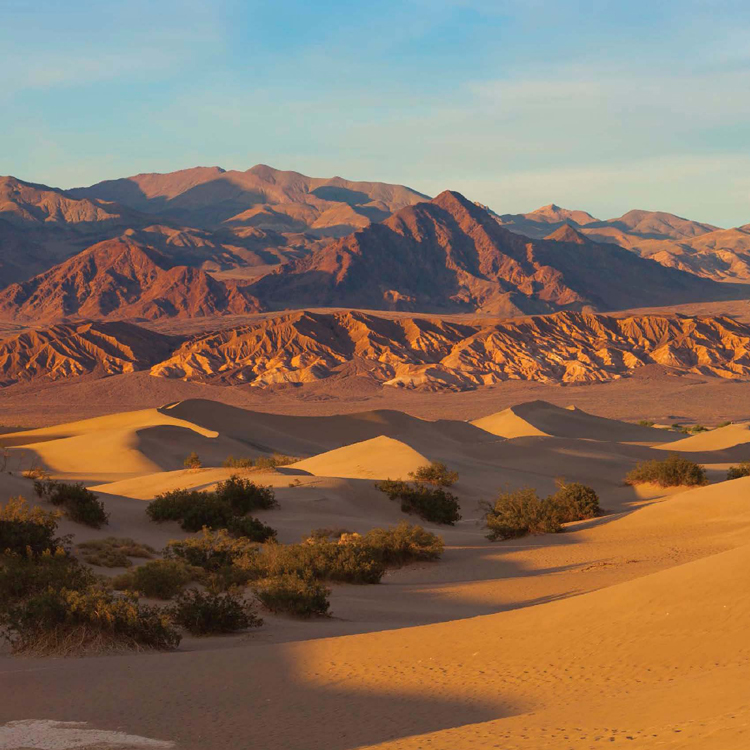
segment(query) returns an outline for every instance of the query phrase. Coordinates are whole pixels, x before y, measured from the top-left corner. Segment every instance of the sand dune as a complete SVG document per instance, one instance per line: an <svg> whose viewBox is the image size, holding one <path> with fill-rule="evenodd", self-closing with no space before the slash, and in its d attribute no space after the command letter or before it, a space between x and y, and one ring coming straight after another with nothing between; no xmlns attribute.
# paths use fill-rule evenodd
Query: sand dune
<svg viewBox="0 0 750 750"><path fill-rule="evenodd" d="M420 467L429 464L429 459L416 451L407 444L385 436L380 436L335 450L295 463L292 468L305 471L316 476L368 479L408 479L409 472L414 472Z"/></svg>
<svg viewBox="0 0 750 750"><path fill-rule="evenodd" d="M540 435L620 442L634 442L651 443L667 442L673 437L664 431L595 416L574 407L562 408L544 401L534 401L518 405L497 413L472 421L473 425L499 436L509 438Z"/></svg>
<svg viewBox="0 0 750 750"><path fill-rule="evenodd" d="M674 451L685 452L706 452L723 450L750 443L750 423L742 422L743 423L732 424L706 432L702 432L660 447ZM748 458L750 458L750 450L748 450Z"/></svg>

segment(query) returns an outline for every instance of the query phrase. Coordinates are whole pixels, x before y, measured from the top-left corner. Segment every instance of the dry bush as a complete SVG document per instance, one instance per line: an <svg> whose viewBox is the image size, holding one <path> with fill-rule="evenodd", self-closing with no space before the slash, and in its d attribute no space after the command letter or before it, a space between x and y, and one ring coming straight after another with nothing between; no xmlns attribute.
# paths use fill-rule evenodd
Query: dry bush
<svg viewBox="0 0 750 750"><path fill-rule="evenodd" d="M743 462L737 466L731 466L727 472L727 480L731 480L740 478L750 476L750 462Z"/></svg>
<svg viewBox="0 0 750 750"><path fill-rule="evenodd" d="M406 513L415 514L432 523L454 525L460 518L460 506L456 496L441 487L430 487L417 482L412 484L403 481L385 480L375 485L377 489L387 494L391 500L399 500L401 504L401 510Z"/></svg>
<svg viewBox="0 0 750 750"><path fill-rule="evenodd" d="M460 475L455 471L449 471L445 463L433 461L429 464L418 468L416 472L410 472L409 475L414 481L421 483L425 483L440 487L450 487L458 481Z"/></svg>
<svg viewBox="0 0 750 750"><path fill-rule="evenodd" d="M7 552L22 554L29 552L33 554L40 554L46 551L53 551L64 544L67 540L60 539L56 535L58 519L61 513L45 511L40 508L30 508L23 497L10 498L4 505L0 506L0 554Z"/></svg>
<svg viewBox="0 0 750 750"><path fill-rule="evenodd" d="M184 628L194 635L222 634L235 632L262 625L263 621L252 610L251 606L238 595L231 593L218 593L209 591L187 590L179 596L169 611L174 623Z"/></svg>
<svg viewBox="0 0 750 750"><path fill-rule="evenodd" d="M640 463L626 475L625 483L631 485L646 483L654 483L663 487L686 486L700 486L708 483L704 467L676 453L672 453L665 460L649 460Z"/></svg>
<svg viewBox="0 0 750 750"><path fill-rule="evenodd" d="M186 457L183 463L184 467L188 469L196 470L202 468L202 462L200 458L197 453L193 451Z"/></svg>
<svg viewBox="0 0 750 750"><path fill-rule="evenodd" d="M181 561L172 559L161 559L150 561L116 577L112 581L112 585L115 590L136 592L146 597L167 600L175 596L193 579L194 575L190 568Z"/></svg>
<svg viewBox="0 0 750 750"><path fill-rule="evenodd" d="M502 540L532 534L555 533L562 529L555 507L549 501L540 499L533 488L522 488L517 490L501 492L493 504L483 504L486 511L486 525L489 531L488 538L492 540Z"/></svg>
<svg viewBox="0 0 750 750"><path fill-rule="evenodd" d="M286 573L257 581L252 585L255 595L259 602L271 612L288 614L296 617L307 618L314 616L327 616L330 605L328 599L331 591L318 581L308 577L303 577L294 573Z"/></svg>
<svg viewBox="0 0 750 750"><path fill-rule="evenodd" d="M548 502L552 503L556 511L559 523L565 523L593 518L597 516L600 512L599 496L592 488L577 482L569 483L559 480L557 491L548 498Z"/></svg>
<svg viewBox="0 0 750 750"><path fill-rule="evenodd" d="M76 548L81 558L91 565L110 568L121 567L131 567L133 563L129 558L135 558L150 559L156 551L148 545L138 543L129 538L108 537L101 539L88 541L79 543Z"/></svg>

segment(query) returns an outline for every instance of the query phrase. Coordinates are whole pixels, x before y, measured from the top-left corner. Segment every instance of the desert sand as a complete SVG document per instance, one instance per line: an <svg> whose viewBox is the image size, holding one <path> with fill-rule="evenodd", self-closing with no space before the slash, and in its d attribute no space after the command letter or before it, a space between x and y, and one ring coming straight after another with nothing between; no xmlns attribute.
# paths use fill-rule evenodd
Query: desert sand
<svg viewBox="0 0 750 750"><path fill-rule="evenodd" d="M750 650L750 478L722 482L729 463L750 455L747 422L692 436L611 419L539 400L518 404L467 422L464 417L429 420L390 408L317 416L280 415L199 399L1 435L12 474L0 475L0 498L22 494L35 503L30 482L18 473L31 465L46 467L54 476L81 479L97 492L111 514L109 527L98 531L63 521L60 530L81 540L124 535L159 548L171 539L187 536L176 524L151 524L143 510L156 493L180 487L208 489L234 472L220 465L227 456L256 456L276 451L298 457L295 463L252 478L274 486L281 507L257 515L278 529L280 542L295 542L314 527L337 526L363 532L407 517L375 487L375 479L404 477L429 460L442 460L461 474L454 490L462 503L462 519L454 528L422 524L445 538L446 551L441 561L392 570L378 586L334 585L331 618L303 621L267 614L262 629L236 637L186 638L177 653L129 654L71 659L19 659L0 651L0 681L7 686L0 710L0 728L0 748L63 747L285 748L304 750L503 748L596 748L603 743L641 748L745 749L750 741L750 702L746 693ZM529 486L551 493L558 477L587 483L598 491L605 515L571 525L562 533L491 543L484 537L479 500L492 498L500 488ZM640 460L663 457L665 450L684 451L707 466L711 484L693 490L625 486L621 479ZM202 470L183 469L181 459L194 449L204 458Z"/></svg>

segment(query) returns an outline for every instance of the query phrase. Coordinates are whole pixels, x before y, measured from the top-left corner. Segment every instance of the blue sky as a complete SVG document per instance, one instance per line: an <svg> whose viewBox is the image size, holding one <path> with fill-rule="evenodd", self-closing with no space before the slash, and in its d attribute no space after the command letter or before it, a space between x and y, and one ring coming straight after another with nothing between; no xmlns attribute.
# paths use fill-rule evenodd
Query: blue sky
<svg viewBox="0 0 750 750"><path fill-rule="evenodd" d="M750 3L745 0L590 0L386 0L382 1L296 0L128 0L0 0L0 172L65 188L145 171L169 171L200 164L245 169L259 162L311 174L404 183L430 194L452 187L502 213L527 211L551 202L610 218L633 208L660 209L725 226L750 223Z"/></svg>

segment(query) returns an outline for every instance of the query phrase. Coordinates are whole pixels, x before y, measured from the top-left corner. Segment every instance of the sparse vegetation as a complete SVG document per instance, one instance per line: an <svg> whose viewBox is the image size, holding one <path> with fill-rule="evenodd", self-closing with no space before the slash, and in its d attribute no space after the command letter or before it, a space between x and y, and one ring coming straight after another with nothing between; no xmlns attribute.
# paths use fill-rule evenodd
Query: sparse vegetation
<svg viewBox="0 0 750 750"><path fill-rule="evenodd" d="M737 466L731 466L727 472L727 480L731 480L740 478L750 476L750 461L746 462L743 462Z"/></svg>
<svg viewBox="0 0 750 750"><path fill-rule="evenodd" d="M193 451L186 457L183 463L184 467L188 469L196 470L202 468L202 462L200 458L197 453Z"/></svg>
<svg viewBox="0 0 750 750"><path fill-rule="evenodd" d="M150 561L116 577L112 581L113 589L136 592L146 597L167 600L176 596L193 577L190 570L182 561L171 559L161 559Z"/></svg>
<svg viewBox="0 0 750 750"><path fill-rule="evenodd" d="M135 596L120 596L102 588L91 571L66 552L57 535L57 515L37 509L30 511L22 500L15 500L0 509L0 538L4 542L0 560L0 630L16 653L62 655L84 651L129 648L172 648L179 644L179 636L163 613L158 610L140 605Z"/></svg>
<svg viewBox="0 0 750 750"><path fill-rule="evenodd" d="M361 542L375 559L385 566L401 566L416 561L436 560L441 556L444 546L442 538L428 531L417 525L412 525L405 521L401 521L396 527L386 529L382 528L374 528L361 538Z"/></svg>
<svg viewBox="0 0 750 750"><path fill-rule="evenodd" d="M255 462L255 468L259 470L272 470L278 467L292 464L298 461L298 458L278 453L275 453L270 456L262 456L257 458Z"/></svg>
<svg viewBox="0 0 750 750"><path fill-rule="evenodd" d="M56 506L63 508L67 517L74 522L97 528L108 523L109 515L104 509L104 505L95 494L86 488L83 483L65 483L47 479L49 480L34 480L34 486L35 492L39 497L47 500Z"/></svg>
<svg viewBox="0 0 750 750"><path fill-rule="evenodd" d="M415 472L410 472L409 475L415 482L430 484L439 487L449 487L455 484L459 478L458 472L454 471L449 471L445 463L433 461L429 464L418 468Z"/></svg>
<svg viewBox="0 0 750 750"><path fill-rule="evenodd" d="M289 614L297 617L308 618L314 616L327 616L330 605L328 599L331 591L321 583L309 577L302 577L294 573L286 573L257 581L252 585L255 595L260 603L272 612Z"/></svg>
<svg viewBox="0 0 750 750"><path fill-rule="evenodd" d="M278 506L272 488L256 484L233 474L228 480L219 482L214 492L182 489L172 490L159 495L147 506L147 512L152 521L161 522L169 520L179 521L183 530L192 532L199 531L203 528L216 529L224 528L239 536L249 536L257 541L265 541L275 536L275 531L270 527L245 515L252 509L268 509Z"/></svg>
<svg viewBox="0 0 750 750"><path fill-rule="evenodd" d="M401 510L406 513L415 514L427 521L440 524L454 525L460 518L460 507L457 497L442 487L431 487L424 484L390 480L386 480L375 485L378 489L387 494L391 500L399 500L401 504Z"/></svg>
<svg viewBox="0 0 750 750"><path fill-rule="evenodd" d="M255 615L250 605L243 600L238 594L228 593L205 592L197 590L187 590L179 596L169 611L174 623L184 628L194 635L201 635L231 633L262 625L262 619Z"/></svg>
<svg viewBox="0 0 750 750"><path fill-rule="evenodd" d="M324 527L322 528L314 529L311 533L302 540L305 541L306 539L321 540L329 540L331 539L337 541L344 535L354 533L350 530L342 527Z"/></svg>
<svg viewBox="0 0 750 750"><path fill-rule="evenodd" d="M561 530L561 523L555 507L548 499L540 499L533 488L521 488L516 490L501 492L493 504L485 504L486 516L486 525L489 531L488 538L492 540L502 540L532 534L557 533Z"/></svg>
<svg viewBox="0 0 750 750"><path fill-rule="evenodd" d="M655 424L655 422L650 420L644 419L642 419L637 422L638 425L646 427L653 427Z"/></svg>
<svg viewBox="0 0 750 750"><path fill-rule="evenodd" d="M597 494L592 488L577 482L569 483L559 480L557 491L546 500L554 506L559 523L567 523L596 517L600 511L599 498Z"/></svg>
<svg viewBox="0 0 750 750"><path fill-rule="evenodd" d="M625 484L634 485L644 483L654 483L663 487L686 486L700 486L708 483L704 467L676 453L672 453L664 460L649 460L640 463L626 475Z"/></svg>
<svg viewBox="0 0 750 750"><path fill-rule="evenodd" d="M37 555L62 547L65 541L56 536L57 525L60 513L46 511L41 508L30 508L23 497L12 498L4 505L0 507L0 554L7 553L22 555L30 554Z"/></svg>
<svg viewBox="0 0 750 750"><path fill-rule="evenodd" d="M110 568L121 567L129 568L133 564L129 558L135 558L150 559L156 551L148 545L140 544L129 538L106 537L106 538L82 542L77 545L77 550L81 558L91 565Z"/></svg>
<svg viewBox="0 0 750 750"><path fill-rule="evenodd" d="M222 465L224 468L228 468L249 469L254 467L254 459L247 457L236 457L229 455Z"/></svg>

